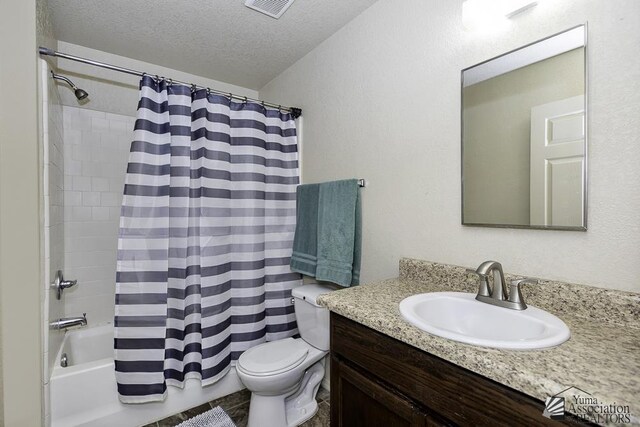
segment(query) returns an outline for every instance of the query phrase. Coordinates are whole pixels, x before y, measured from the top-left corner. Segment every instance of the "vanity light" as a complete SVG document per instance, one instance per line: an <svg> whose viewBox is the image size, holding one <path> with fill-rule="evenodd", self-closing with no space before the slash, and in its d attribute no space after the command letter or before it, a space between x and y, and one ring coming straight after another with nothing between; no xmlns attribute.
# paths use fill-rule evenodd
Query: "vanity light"
<svg viewBox="0 0 640 427"><path fill-rule="evenodd" d="M536 5L538 1L526 0L465 0L463 4L462 19L464 28L470 31L493 31L505 29L509 26L509 18L519 13Z"/></svg>

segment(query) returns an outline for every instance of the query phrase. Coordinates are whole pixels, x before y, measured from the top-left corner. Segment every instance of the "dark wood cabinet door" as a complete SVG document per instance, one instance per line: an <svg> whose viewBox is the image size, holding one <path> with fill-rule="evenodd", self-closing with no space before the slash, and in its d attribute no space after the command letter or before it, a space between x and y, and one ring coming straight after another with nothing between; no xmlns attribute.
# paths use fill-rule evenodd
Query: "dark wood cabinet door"
<svg viewBox="0 0 640 427"><path fill-rule="evenodd" d="M409 400L395 393L388 388L336 358L331 360L331 427L422 427L443 425L436 422L426 413Z"/></svg>
<svg viewBox="0 0 640 427"><path fill-rule="evenodd" d="M332 356L331 375L331 418L333 427L372 426L386 426L443 425L504 427L523 426L593 425L568 415L561 422L543 417L543 402L380 333L332 312L331 317L331 352Z"/></svg>

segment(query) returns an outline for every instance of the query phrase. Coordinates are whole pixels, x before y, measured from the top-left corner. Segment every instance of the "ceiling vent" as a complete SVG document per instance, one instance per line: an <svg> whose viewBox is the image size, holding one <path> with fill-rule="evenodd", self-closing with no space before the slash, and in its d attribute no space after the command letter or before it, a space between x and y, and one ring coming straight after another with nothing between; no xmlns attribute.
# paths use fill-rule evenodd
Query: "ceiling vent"
<svg viewBox="0 0 640 427"><path fill-rule="evenodd" d="M294 0L245 0L245 6L274 18L276 19L280 18L289 7L290 7Z"/></svg>

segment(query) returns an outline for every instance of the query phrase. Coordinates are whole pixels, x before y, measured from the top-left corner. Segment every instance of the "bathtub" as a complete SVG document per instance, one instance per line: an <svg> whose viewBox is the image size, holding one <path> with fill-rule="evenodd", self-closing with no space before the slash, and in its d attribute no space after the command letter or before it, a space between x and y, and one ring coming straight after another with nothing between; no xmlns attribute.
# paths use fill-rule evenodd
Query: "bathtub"
<svg viewBox="0 0 640 427"><path fill-rule="evenodd" d="M114 369L113 348L113 325L100 326L75 330L67 332L56 359L56 364L52 371L50 382L51 427L70 427L75 426L108 427L118 426L127 427L141 426L240 390L244 388L234 368L218 383L203 388L198 380L186 380L184 390L169 386L166 401L141 404L122 404L118 399ZM60 363L63 354L67 354L68 366L63 368Z"/></svg>

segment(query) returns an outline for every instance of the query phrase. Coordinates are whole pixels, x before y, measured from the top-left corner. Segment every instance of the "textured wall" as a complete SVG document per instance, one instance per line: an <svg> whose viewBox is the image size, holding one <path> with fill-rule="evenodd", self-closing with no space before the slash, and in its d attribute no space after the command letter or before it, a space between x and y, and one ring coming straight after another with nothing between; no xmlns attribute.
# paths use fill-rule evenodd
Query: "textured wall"
<svg viewBox="0 0 640 427"><path fill-rule="evenodd" d="M370 185L363 190L363 281L396 276L399 257L405 256L475 267L486 259L499 259L510 272L599 286L640 291L640 222L640 83L638 45L640 38L640 3L636 0L563 0L544 2L514 18L509 31L485 35L464 32L461 23L462 0L381 0L259 91L262 97L304 108L303 180L309 182L351 177L366 178ZM460 70L481 61L574 26L589 21L588 65L589 69L589 231L583 232L473 228L460 226Z"/></svg>

